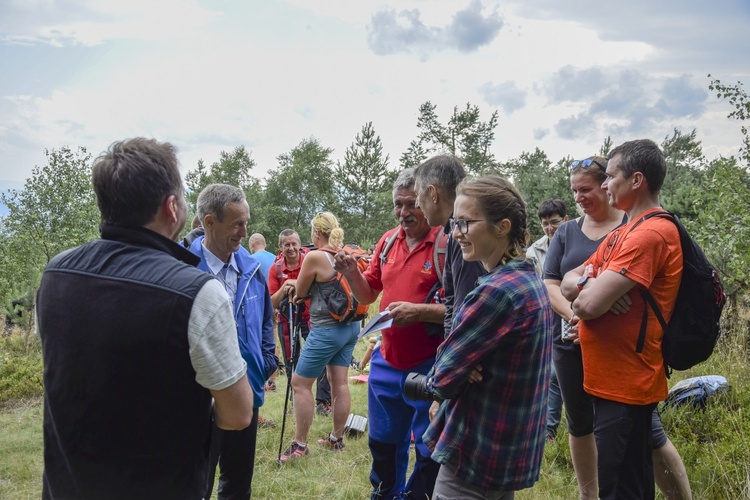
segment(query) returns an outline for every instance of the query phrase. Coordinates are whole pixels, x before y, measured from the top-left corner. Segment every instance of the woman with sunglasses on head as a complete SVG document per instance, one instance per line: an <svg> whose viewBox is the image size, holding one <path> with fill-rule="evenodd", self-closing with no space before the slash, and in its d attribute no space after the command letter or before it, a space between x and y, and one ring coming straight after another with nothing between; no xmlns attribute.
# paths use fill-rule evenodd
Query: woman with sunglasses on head
<svg viewBox="0 0 750 500"><path fill-rule="evenodd" d="M530 487L538 480L544 445L546 404L551 354L551 338L549 334L553 314L545 288L533 265L521 252L528 240L525 203L513 185L501 177L490 176L477 179L466 179L458 186L451 225L453 238L459 243L464 260L481 262L488 273L478 279L477 287L467 295L454 316L452 330L438 349L435 364L425 380L425 388L445 401L439 407L424 435L424 441L432 451L432 459L441 464L433 495L433 499L512 499L516 490Z"/></svg>
<svg viewBox="0 0 750 500"><path fill-rule="evenodd" d="M550 244L544 267L544 279L555 314L553 330L553 360L563 400L569 433L570 450L581 499L598 499L597 452L594 436L594 415L593 402L583 388L583 366L577 330L578 318L573 315L570 303L560 293L560 284L565 273L586 261L597 249L608 233L627 220L624 213L609 204L607 193L600 187L606 178L607 158L600 156L594 156L584 159L571 162L570 182L575 201L583 215L560 226ZM677 451L667 437L656 412L652 423L655 481L667 498L692 498L684 465Z"/></svg>
<svg viewBox="0 0 750 500"><path fill-rule="evenodd" d="M284 287L294 287L294 301L298 303L310 299L309 310L311 328L291 380L295 398L294 405L296 421L295 437L290 446L280 457L282 463L303 457L309 453L307 439L313 418L315 402L312 392L313 383L325 369L331 388L333 415L333 431L324 439L318 439L318 444L336 452L344 449L343 434L350 407L350 394L348 386L348 370L359 331L359 321L341 323L330 314L326 299L337 282L333 280L337 273L333 268L333 254L343 247L344 232L339 225L337 218L330 212L320 212L311 220L311 240L317 250L308 253L303 261L298 278L284 282Z"/></svg>

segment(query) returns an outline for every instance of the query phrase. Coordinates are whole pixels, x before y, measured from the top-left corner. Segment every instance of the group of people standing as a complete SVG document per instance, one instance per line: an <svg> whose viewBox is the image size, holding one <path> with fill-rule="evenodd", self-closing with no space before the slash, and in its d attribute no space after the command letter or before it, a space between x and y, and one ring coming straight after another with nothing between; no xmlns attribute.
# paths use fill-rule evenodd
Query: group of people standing
<svg viewBox="0 0 750 500"><path fill-rule="evenodd" d="M583 215L569 222L565 206L554 200L538 210L546 237L527 249L526 204L514 185L497 175L468 179L462 162L452 155L439 155L399 174L392 191L397 227L383 234L364 273L343 249L344 233L333 213L320 211L309 223L314 250L302 256L298 234L289 230L279 235L283 261L262 264L242 246L251 214L242 189L222 184L209 185L198 195L197 210L204 234L191 239L188 251L175 243L186 221L187 208L173 148L153 140L137 139L116 143L94 163L93 183L102 215L102 238L59 255L46 268L38 298L38 324L45 356L45 498L209 498L219 464L219 498L250 498L258 420L267 380L278 367L272 321L284 298L306 306L309 331L292 379L296 427L293 440L280 459L286 463L309 455L308 436L316 406L311 387L324 371L330 384L333 423L331 432L316 443L335 452L344 449L344 427L350 406L347 374L359 330L358 321L340 322L329 313L327 300L340 272L361 304L376 302L393 322L372 352L368 389L371 498L508 498L538 481L545 442L554 438L555 412L563 402L581 498L654 498L654 478L667 495L691 495L683 464L660 424L654 405L666 396L666 381L660 355L661 332L657 321L648 322L645 345L636 346L641 318L650 313L636 297L639 286L653 292L667 320L674 306L681 270L679 239L671 222L651 219L633 228L634 221L659 208L658 194L667 167L657 145L648 140L625 142L606 158L597 156L571 163L571 187ZM425 376L426 389L441 402L410 400L404 396L404 381L414 372ZM412 440L417 457L411 475L407 475ZM445 237L445 260L436 258Z"/></svg>

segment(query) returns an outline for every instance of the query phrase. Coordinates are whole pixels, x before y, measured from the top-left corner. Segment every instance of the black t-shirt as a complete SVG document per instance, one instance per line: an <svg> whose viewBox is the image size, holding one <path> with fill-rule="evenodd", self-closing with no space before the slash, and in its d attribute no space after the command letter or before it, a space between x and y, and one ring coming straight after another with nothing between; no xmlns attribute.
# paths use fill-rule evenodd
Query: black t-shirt
<svg viewBox="0 0 750 500"><path fill-rule="evenodd" d="M566 273L584 263L596 250L606 236L594 241L589 239L581 230L583 218L577 220L570 220L559 227L550 243L546 258L543 275L545 279L562 280ZM580 349L580 346L571 342L562 342L561 337L561 317L556 313L554 317L553 332L553 343L561 347L572 349Z"/></svg>
<svg viewBox="0 0 750 500"><path fill-rule="evenodd" d="M477 279L487 273L482 263L478 261L465 261L458 242L450 235L448 241L444 274L443 279L446 311L444 323L445 334L446 338L451 330L454 313L459 309L465 298L476 286Z"/></svg>

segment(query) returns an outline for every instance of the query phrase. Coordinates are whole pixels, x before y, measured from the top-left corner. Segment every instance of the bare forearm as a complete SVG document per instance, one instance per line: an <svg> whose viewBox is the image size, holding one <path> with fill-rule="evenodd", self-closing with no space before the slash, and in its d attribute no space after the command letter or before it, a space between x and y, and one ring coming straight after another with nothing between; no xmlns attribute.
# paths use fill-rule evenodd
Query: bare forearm
<svg viewBox="0 0 750 500"><path fill-rule="evenodd" d="M344 275L356 299L363 304L372 304L377 298L380 292L373 289L363 275L356 268L354 271L347 272Z"/></svg>
<svg viewBox="0 0 750 500"><path fill-rule="evenodd" d="M569 322L573 314L571 308L571 304L562 294L560 284L562 282L555 280L545 280L545 284L547 288L553 310L560 316Z"/></svg>
<svg viewBox="0 0 750 500"><path fill-rule="evenodd" d="M274 308L274 309L278 309L282 300L285 295L283 288L280 288L277 292L272 295L271 296L271 301Z"/></svg>
<svg viewBox="0 0 750 500"><path fill-rule="evenodd" d="M214 400L214 412L215 422L218 427L225 430L241 430L250 425L253 415L253 394L246 375L235 383L227 388L219 390L211 390Z"/></svg>
<svg viewBox="0 0 750 500"><path fill-rule="evenodd" d="M445 317L445 306L442 304L418 304L418 315L419 321L439 324L443 324Z"/></svg>
<svg viewBox="0 0 750 500"><path fill-rule="evenodd" d="M583 274L584 266L581 266L566 273L560 285L561 296L570 303L574 301L578 296L580 291L579 291L577 283Z"/></svg>

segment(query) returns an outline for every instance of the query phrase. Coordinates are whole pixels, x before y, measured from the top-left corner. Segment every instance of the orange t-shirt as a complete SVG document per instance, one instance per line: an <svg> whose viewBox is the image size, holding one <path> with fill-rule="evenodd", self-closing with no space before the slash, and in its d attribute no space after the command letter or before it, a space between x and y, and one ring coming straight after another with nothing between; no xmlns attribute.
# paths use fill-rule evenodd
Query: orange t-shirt
<svg viewBox="0 0 750 500"><path fill-rule="evenodd" d="M596 276L607 270L619 273L638 283L628 293L631 300L630 311L617 315L607 312L596 319L581 321L579 329L584 371L584 389L590 394L605 399L633 405L644 405L664 400L668 394L666 378L661 350L663 331L653 311L649 306L645 343L641 353L635 352L646 304L637 289L649 289L667 322L671 318L681 280L683 261L679 233L674 223L666 219L654 217L641 223L630 232L634 224L645 215L661 209L652 209L643 213L626 225L612 232L585 264L593 264Z"/></svg>

